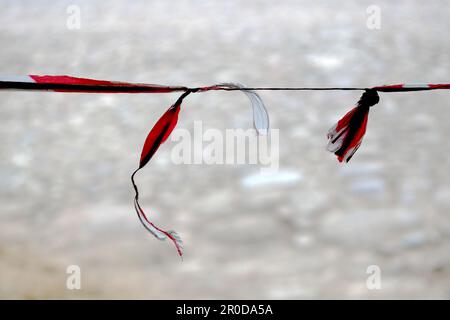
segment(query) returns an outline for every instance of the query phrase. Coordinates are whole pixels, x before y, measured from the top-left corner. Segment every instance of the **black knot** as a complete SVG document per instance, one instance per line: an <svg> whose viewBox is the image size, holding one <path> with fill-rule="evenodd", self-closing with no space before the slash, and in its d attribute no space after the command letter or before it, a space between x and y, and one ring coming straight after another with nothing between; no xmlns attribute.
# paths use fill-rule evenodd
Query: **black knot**
<svg viewBox="0 0 450 320"><path fill-rule="evenodd" d="M199 91L200 91L201 88L188 88L187 92L188 91L190 93L195 93Z"/></svg>
<svg viewBox="0 0 450 320"><path fill-rule="evenodd" d="M366 89L365 91L358 102L359 107L360 106L364 106L369 107L376 105L379 101L380 99L376 89Z"/></svg>

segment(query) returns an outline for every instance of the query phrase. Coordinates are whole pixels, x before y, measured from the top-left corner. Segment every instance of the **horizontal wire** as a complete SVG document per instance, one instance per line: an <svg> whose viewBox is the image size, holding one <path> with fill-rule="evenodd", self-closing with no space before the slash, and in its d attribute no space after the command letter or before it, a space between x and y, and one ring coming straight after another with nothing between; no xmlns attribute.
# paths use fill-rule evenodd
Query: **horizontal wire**
<svg viewBox="0 0 450 320"><path fill-rule="evenodd" d="M348 87L243 87L241 88L224 88L221 90L232 91L242 90L255 91L334 91L338 90L357 91L366 90L370 88Z"/></svg>

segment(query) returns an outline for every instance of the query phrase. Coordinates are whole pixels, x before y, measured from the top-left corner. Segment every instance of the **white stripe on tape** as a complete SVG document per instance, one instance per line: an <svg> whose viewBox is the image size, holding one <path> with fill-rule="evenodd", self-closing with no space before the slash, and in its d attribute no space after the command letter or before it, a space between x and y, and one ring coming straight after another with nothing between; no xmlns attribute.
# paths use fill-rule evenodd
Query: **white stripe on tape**
<svg viewBox="0 0 450 320"><path fill-rule="evenodd" d="M429 85L427 84L421 83L423 84L403 84L403 88L429 88Z"/></svg>
<svg viewBox="0 0 450 320"><path fill-rule="evenodd" d="M11 82L21 82L34 83L35 81L29 76L2 76L1 78L0 76L0 81Z"/></svg>

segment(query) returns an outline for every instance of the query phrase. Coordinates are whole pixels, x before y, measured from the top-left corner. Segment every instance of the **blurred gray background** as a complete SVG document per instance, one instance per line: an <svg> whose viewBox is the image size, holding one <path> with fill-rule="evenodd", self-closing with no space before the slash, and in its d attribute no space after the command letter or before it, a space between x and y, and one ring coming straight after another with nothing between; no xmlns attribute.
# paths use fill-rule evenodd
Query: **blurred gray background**
<svg viewBox="0 0 450 320"><path fill-rule="evenodd" d="M267 179L262 183L244 183L261 172L256 165L175 165L170 162L171 142L165 144L151 163L136 177L142 193L142 204L159 226L176 229L184 239L186 254L182 263L170 242L158 242L142 228L133 209L130 173L136 168L143 141L151 126L177 96L173 95L100 95L24 92L0 92L0 298L40 298L226 298L450 298L450 141L450 93L437 92L382 94L380 104L372 109L365 141L349 165L340 165L332 154L325 151L327 130L358 100L360 92L261 92L269 109L272 127L280 129L280 174L292 179ZM196 86L232 81L254 86L367 86L408 82L449 82L449 1L235 1L34 1L0 0L0 75L63 74L113 80ZM251 128L251 114L247 99L239 93L212 92L189 96L181 113L179 127L192 130L194 121L202 119L205 128ZM73 264L81 266L82 290L66 290L66 266ZM368 265L378 265L382 272L382 290L367 290ZM368 6L377 5L381 10L381 30L370 30L366 25ZM68 5L77 5L81 10L81 30L67 29Z"/></svg>

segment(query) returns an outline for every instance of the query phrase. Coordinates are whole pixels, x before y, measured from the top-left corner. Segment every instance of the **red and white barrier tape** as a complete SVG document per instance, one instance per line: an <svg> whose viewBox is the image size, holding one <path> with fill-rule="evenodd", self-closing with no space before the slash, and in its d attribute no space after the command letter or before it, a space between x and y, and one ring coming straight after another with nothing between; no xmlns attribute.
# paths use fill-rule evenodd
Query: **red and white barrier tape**
<svg viewBox="0 0 450 320"><path fill-rule="evenodd" d="M48 76L29 75L22 77L0 78L0 90L27 90L86 93L160 93L183 92L177 100L161 117L151 129L144 143L138 168L131 174L131 179L135 192L134 206L137 214L144 227L157 238L161 240L169 238L175 245L179 256L183 255L181 239L175 231L164 231L149 221L139 203L139 192L134 179L136 173L149 162L163 142L167 140L177 123L182 102L189 94L214 90L239 91L245 93L251 102L253 110L253 123L259 134L265 134L269 128L269 116L262 100L255 91L321 91L344 90L365 90L355 107L336 123L328 132L329 143L327 149L335 154L340 162L350 160L361 144L365 133L368 121L369 109L379 102L378 92L405 92L446 89L450 89L450 84L403 84L378 86L370 88L352 87L247 87L238 84L226 83L203 87L167 86L148 84L108 81L74 77L64 75L60 76Z"/></svg>

